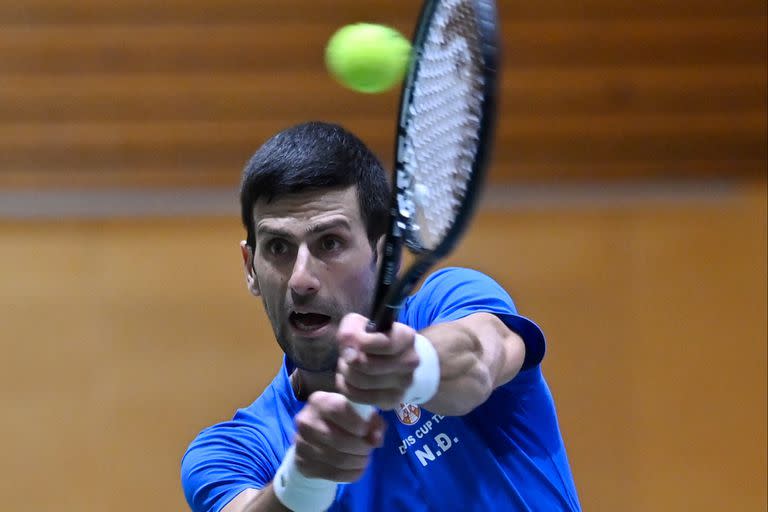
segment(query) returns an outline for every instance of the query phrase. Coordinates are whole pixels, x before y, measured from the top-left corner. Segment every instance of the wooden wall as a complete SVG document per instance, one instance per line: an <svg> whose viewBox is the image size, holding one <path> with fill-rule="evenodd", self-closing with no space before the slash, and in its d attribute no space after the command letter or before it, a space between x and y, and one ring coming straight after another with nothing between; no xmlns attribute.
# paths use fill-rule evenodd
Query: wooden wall
<svg viewBox="0 0 768 512"><path fill-rule="evenodd" d="M549 339L544 368L554 395L584 511L669 512L682 510L760 512L766 508L766 182L748 186L732 186L698 199L601 203L483 212L450 263L473 265L492 274L513 294L520 311L538 321ZM238 245L243 233L235 216L221 218L25 221L0 221L0 369L0 492L3 510L54 510L65 512L183 511L185 506L178 481L179 459L190 440L205 426L226 419L257 396L276 371L281 356L259 302L245 291Z"/></svg>
<svg viewBox="0 0 768 512"><path fill-rule="evenodd" d="M712 196L691 200L561 204L556 201L483 214L453 260L490 271L514 294L522 311L542 323L550 341L545 369L554 393L585 511L768 511L766 500L766 87L766 2L759 0L542 0L531 2L501 1L504 64L497 148L491 174L492 185L625 182L683 180L689 188L704 180L730 184ZM242 282L237 244L243 233L234 217L0 221L0 508L10 510L115 511L186 509L178 483L179 456L197 431L252 400L270 378L280 357L257 301L249 298ZM340 88L323 70L321 48L338 25L359 21L387 22L409 34L418 8L416 0L76 0L0 1L0 192L95 188L233 187L249 154L276 129L311 118L339 121L360 134L388 163L397 91L372 97Z"/></svg>
<svg viewBox="0 0 768 512"><path fill-rule="evenodd" d="M388 23L410 34L419 3L413 0L218 0L121 1L103 0L25 0L0 4L0 187L99 186L233 185L250 153L276 129L313 117L341 122L359 133L387 161L391 160L393 112L398 93L368 97L343 90L323 71L322 50L330 34L342 24L361 20ZM497 182L651 177L754 176L766 171L766 3L761 0L654 0L641 2L625 0L542 0L535 2L499 1L503 36L503 89L494 178Z"/></svg>

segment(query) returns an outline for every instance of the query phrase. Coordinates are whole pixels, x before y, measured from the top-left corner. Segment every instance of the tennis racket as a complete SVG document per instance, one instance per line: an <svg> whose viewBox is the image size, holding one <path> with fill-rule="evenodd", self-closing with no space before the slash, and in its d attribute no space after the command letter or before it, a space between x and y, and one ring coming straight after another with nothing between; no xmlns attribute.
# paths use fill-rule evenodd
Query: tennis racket
<svg viewBox="0 0 768 512"><path fill-rule="evenodd" d="M389 228L387 231L369 331L388 331L407 296L430 267L450 253L458 242L470 220L481 188L492 143L496 96L496 76L498 60L497 19L495 2L491 0L426 0L417 23L409 67L403 86L397 126ZM292 462L286 472L272 482L281 496L289 481L294 497L290 507L301 512L326 510L335 499L336 482L304 477ZM399 273L403 245L415 256L414 263L399 277ZM369 418L376 410L367 404L352 404L363 418ZM295 456L290 450L286 458Z"/></svg>
<svg viewBox="0 0 768 512"><path fill-rule="evenodd" d="M397 128L389 228L386 236L369 331L385 332L390 329L405 299L428 270L456 246L470 221L480 192L492 144L495 115L498 51L497 19L495 2L491 0L428 0L423 6L414 38L410 66L403 86ZM414 257L413 262L403 274L398 276L404 245ZM368 418L375 410L371 405L353 404L362 417Z"/></svg>

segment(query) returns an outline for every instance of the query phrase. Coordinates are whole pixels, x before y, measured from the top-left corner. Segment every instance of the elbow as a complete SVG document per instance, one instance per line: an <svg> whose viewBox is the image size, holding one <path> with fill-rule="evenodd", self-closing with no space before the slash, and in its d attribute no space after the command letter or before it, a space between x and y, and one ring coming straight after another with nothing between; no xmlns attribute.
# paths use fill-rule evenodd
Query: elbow
<svg viewBox="0 0 768 512"><path fill-rule="evenodd" d="M469 413L473 410L487 401L490 397L494 389L493 384L493 380L487 371L478 371L477 375L473 375L471 382L467 383L468 389L465 400L457 404L457 409L454 415L461 416Z"/></svg>

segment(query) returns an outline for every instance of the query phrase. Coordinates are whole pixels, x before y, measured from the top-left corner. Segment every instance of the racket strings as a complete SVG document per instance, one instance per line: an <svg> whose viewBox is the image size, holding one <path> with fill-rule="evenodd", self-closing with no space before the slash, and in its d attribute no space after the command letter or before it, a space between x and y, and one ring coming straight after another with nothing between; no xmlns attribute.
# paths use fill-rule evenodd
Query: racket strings
<svg viewBox="0 0 768 512"><path fill-rule="evenodd" d="M484 82L481 64L483 59L472 2L468 0L451 0L439 2L421 52L418 71L414 80L412 97L405 134L405 152L403 172L398 176L398 188L402 191L401 204L410 218L409 246L430 249L438 245L448 232L460 210L473 170L473 164L479 143Z"/></svg>

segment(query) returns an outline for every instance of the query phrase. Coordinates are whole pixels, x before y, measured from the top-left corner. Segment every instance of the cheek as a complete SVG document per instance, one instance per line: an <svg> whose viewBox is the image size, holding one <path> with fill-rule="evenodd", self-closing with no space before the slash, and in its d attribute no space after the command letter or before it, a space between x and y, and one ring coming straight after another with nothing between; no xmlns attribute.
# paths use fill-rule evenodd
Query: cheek
<svg viewBox="0 0 768 512"><path fill-rule="evenodd" d="M361 300L365 303L372 299L376 280L376 268L374 264L366 264L357 268L355 272L349 274L346 278L345 289L352 291L353 301Z"/></svg>
<svg viewBox="0 0 768 512"><path fill-rule="evenodd" d="M262 298L268 308L273 308L280 307L283 300L285 288L285 281L280 273L268 265L259 265L256 270L256 274Z"/></svg>

